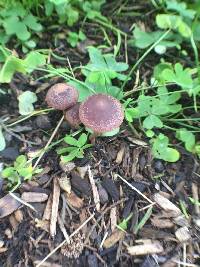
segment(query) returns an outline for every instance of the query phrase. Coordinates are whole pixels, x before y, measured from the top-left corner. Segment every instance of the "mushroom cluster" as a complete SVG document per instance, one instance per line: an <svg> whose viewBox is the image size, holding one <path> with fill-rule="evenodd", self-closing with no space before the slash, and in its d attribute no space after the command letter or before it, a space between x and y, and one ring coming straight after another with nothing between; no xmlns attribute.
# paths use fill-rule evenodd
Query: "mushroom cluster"
<svg viewBox="0 0 200 267"><path fill-rule="evenodd" d="M47 104L51 107L59 110L63 110L66 121L72 126L70 127L78 128L81 123L91 132L96 136L111 132L118 130L123 121L124 117L123 107L119 101L113 97L109 95L103 94L97 94L90 96L82 103L78 103L79 93L75 88L70 85L63 83L58 83L51 87L48 92L46 96L46 100Z"/></svg>

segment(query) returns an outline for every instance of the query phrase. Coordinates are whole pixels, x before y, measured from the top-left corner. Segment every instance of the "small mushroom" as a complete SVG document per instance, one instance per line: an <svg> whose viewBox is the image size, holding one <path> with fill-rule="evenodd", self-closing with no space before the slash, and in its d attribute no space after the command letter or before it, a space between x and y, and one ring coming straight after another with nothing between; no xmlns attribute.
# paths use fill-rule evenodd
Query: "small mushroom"
<svg viewBox="0 0 200 267"><path fill-rule="evenodd" d="M81 123L79 116L79 110L80 104L78 103L76 104L64 112L64 115L66 120L70 126L74 128L78 128Z"/></svg>
<svg viewBox="0 0 200 267"><path fill-rule="evenodd" d="M70 85L63 83L58 83L54 85L47 91L46 99L45 99L48 105L49 106L56 109L60 110L64 110L69 108L76 104L78 100L79 94L77 90L75 88Z"/></svg>
<svg viewBox="0 0 200 267"><path fill-rule="evenodd" d="M85 126L93 131L95 135L99 135L108 132L113 131L118 128L122 124L124 117L123 107L122 106L118 100L113 97L109 95L101 94L97 94L95 95L89 96L86 100L86 101L81 104L79 110L79 116L81 121Z"/></svg>

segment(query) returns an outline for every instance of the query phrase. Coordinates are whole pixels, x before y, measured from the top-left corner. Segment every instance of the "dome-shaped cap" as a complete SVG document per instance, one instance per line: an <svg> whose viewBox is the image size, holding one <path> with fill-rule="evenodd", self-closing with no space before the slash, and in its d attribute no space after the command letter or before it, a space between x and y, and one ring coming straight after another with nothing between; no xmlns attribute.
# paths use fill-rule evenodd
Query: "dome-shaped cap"
<svg viewBox="0 0 200 267"><path fill-rule="evenodd" d="M111 131L117 128L122 124L124 117L123 107L122 106L118 100L113 97L109 95L100 94L96 94L96 95L89 96L86 101L81 104L79 110L79 116L82 123L88 128L97 133L103 133Z"/></svg>
<svg viewBox="0 0 200 267"><path fill-rule="evenodd" d="M58 83L54 85L47 91L46 99L45 99L48 105L49 106L56 109L60 110L64 110L69 108L77 103L79 95L78 91L73 87L67 84L63 83Z"/></svg>
<svg viewBox="0 0 200 267"><path fill-rule="evenodd" d="M78 128L78 127L81 123L79 116L79 110L80 104L78 103L76 104L64 112L64 115L66 120L72 127L77 128Z"/></svg>

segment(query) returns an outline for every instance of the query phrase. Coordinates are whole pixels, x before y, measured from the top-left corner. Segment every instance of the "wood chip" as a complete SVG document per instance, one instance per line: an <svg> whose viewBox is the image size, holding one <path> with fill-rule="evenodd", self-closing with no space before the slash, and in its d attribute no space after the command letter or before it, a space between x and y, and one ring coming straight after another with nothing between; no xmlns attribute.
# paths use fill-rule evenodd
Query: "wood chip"
<svg viewBox="0 0 200 267"><path fill-rule="evenodd" d="M49 221L47 220L41 220L36 218L35 221L35 225L37 228L41 228L43 230L47 232L49 232L50 226Z"/></svg>
<svg viewBox="0 0 200 267"><path fill-rule="evenodd" d="M21 203L16 200L16 199L11 196L11 195L8 194L6 195L2 198L0 200L0 218L6 217L7 216L11 214L21 206Z"/></svg>
<svg viewBox="0 0 200 267"><path fill-rule="evenodd" d="M55 177L53 181L53 192L52 209L51 213L50 230L50 234L53 238L55 236L56 232L56 226L58 214L58 210L60 194L60 187L58 181L59 180Z"/></svg>
<svg viewBox="0 0 200 267"><path fill-rule="evenodd" d="M113 232L115 230L117 223L117 207L116 206L112 208L110 212L110 217L111 231Z"/></svg>
<svg viewBox="0 0 200 267"><path fill-rule="evenodd" d="M179 242L183 243L181 242L186 242L191 239L191 236L189 231L187 227L185 226L183 227L182 227L177 230L176 231L175 233L176 237L179 241Z"/></svg>
<svg viewBox="0 0 200 267"><path fill-rule="evenodd" d="M132 143L143 147L147 147L149 145L147 143L139 139L134 138L132 137L128 137L128 140Z"/></svg>
<svg viewBox="0 0 200 267"><path fill-rule="evenodd" d="M72 180L71 178L72 189L73 187L77 190L84 195L89 196L87 197L91 197L91 188L90 184L87 179L82 179L76 172L72 172Z"/></svg>
<svg viewBox="0 0 200 267"><path fill-rule="evenodd" d="M75 167L75 164L73 162L69 162L65 163L61 161L59 164L61 169L65 172L68 173L72 171Z"/></svg>
<svg viewBox="0 0 200 267"><path fill-rule="evenodd" d="M113 182L111 178L109 178L103 177L102 185L108 193L112 198L114 201L118 201L120 197L119 192L117 188L115 183Z"/></svg>
<svg viewBox="0 0 200 267"><path fill-rule="evenodd" d="M65 175L62 176L58 179L60 187L61 187L61 189L68 193L72 192L71 191L71 185L70 178L69 178Z"/></svg>
<svg viewBox="0 0 200 267"><path fill-rule="evenodd" d="M117 154L117 156L115 161L117 164L121 164L122 161L124 156L125 150L125 145L123 144Z"/></svg>
<svg viewBox="0 0 200 267"><path fill-rule="evenodd" d="M158 241L152 241L154 242L146 243L141 245L131 246L127 248L129 254L133 256L140 255L154 254L163 253L164 251L164 250L160 242Z"/></svg>
<svg viewBox="0 0 200 267"><path fill-rule="evenodd" d="M20 209L16 211L15 211L14 215L17 221L20 223L23 221L23 214L21 210Z"/></svg>
<svg viewBox="0 0 200 267"><path fill-rule="evenodd" d="M176 217L180 215L181 215L181 210L169 200L160 194L158 193L157 192L154 196L154 201L163 209L167 212L171 212L170 213L172 217Z"/></svg>
<svg viewBox="0 0 200 267"><path fill-rule="evenodd" d="M52 202L52 194L51 194L48 199L45 209L43 215L42 220L50 220L51 216L51 212Z"/></svg>
<svg viewBox="0 0 200 267"><path fill-rule="evenodd" d="M153 216L155 217L151 218L152 225L158 228L164 229L166 228L170 228L174 227L174 222L173 224L172 220L165 218L161 218L158 216Z"/></svg>
<svg viewBox="0 0 200 267"><path fill-rule="evenodd" d="M26 202L30 203L39 202L39 203L44 202L48 199L48 195L44 193L34 192L23 192L21 196L21 199Z"/></svg>
<svg viewBox="0 0 200 267"><path fill-rule="evenodd" d="M99 195L96 184L95 183L93 175L91 171L90 166L88 166L88 174L90 182L92 189L94 202L96 207L96 210L99 211L100 209L100 202Z"/></svg>
<svg viewBox="0 0 200 267"><path fill-rule="evenodd" d="M4 247L2 248L0 248L0 254L3 253L4 253L9 249Z"/></svg>
<svg viewBox="0 0 200 267"><path fill-rule="evenodd" d="M110 236L104 241L103 246L105 248L109 248L116 244L118 242L125 236L125 232L122 231L118 229L117 229L110 235L112 236Z"/></svg>
<svg viewBox="0 0 200 267"><path fill-rule="evenodd" d="M81 177L82 178L84 178L88 170L88 166L87 165L82 167L77 167L77 170L79 174Z"/></svg>
<svg viewBox="0 0 200 267"><path fill-rule="evenodd" d="M69 205L77 209L81 209L83 207L84 203L84 199L80 198L79 198L72 190L70 194L66 193L64 195L67 201L68 204L69 202Z"/></svg>
<svg viewBox="0 0 200 267"><path fill-rule="evenodd" d="M50 262L46 262L48 261L44 262L41 266L40 264L40 267L62 267L63 265L58 264ZM41 261L36 260L35 262L34 260L34 266L37 267L40 262Z"/></svg>

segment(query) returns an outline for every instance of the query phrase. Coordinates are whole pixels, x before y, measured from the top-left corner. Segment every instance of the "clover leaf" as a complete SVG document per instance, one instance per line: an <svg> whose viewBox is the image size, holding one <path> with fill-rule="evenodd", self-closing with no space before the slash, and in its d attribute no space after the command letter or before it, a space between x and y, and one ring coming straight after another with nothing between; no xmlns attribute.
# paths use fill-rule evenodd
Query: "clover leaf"
<svg viewBox="0 0 200 267"><path fill-rule="evenodd" d="M18 98L19 104L19 113L22 115L26 115L31 113L34 109L33 102L34 104L37 100L37 97L35 93L28 91L23 92Z"/></svg>

